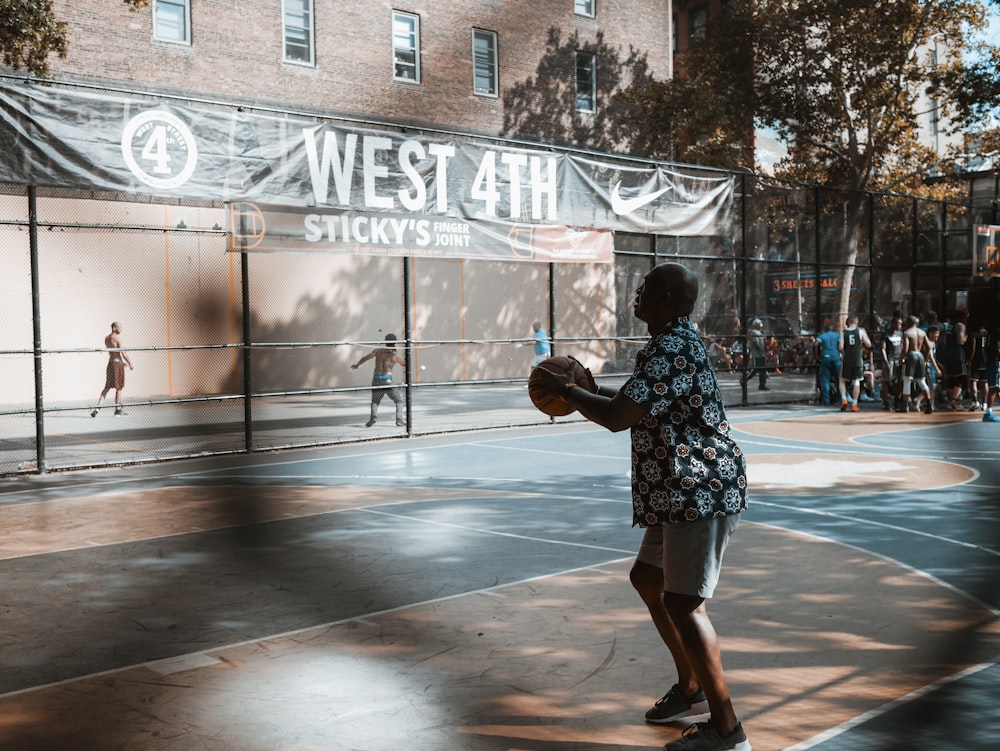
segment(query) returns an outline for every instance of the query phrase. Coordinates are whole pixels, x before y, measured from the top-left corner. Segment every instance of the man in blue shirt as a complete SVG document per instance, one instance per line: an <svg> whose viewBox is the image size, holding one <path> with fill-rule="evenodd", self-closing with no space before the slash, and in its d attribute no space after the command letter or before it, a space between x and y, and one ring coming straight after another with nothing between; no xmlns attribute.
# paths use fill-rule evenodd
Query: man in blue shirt
<svg viewBox="0 0 1000 751"><path fill-rule="evenodd" d="M816 343L818 366L818 378L821 400L823 404L828 405L832 404L832 390L835 384L839 382L841 368L840 341L840 336L831 323L816 339Z"/></svg>
<svg viewBox="0 0 1000 751"><path fill-rule="evenodd" d="M531 363L532 369L551 355L551 345L547 334L540 321L533 322L533 337L534 341L533 356Z"/></svg>
<svg viewBox="0 0 1000 751"><path fill-rule="evenodd" d="M749 751L750 744L733 707L722 665L720 644L705 607L718 581L723 554L747 504L746 464L742 451L733 438L717 381L701 338L689 319L698 294L697 276L682 264L668 263L653 267L639 288L634 305L635 316L646 323L651 339L638 355L633 374L619 391L602 385L595 394L575 386L566 375L551 373L551 392L561 394L588 419L614 432L631 429L633 523L647 529L629 578L646 605L659 634L672 655L679 680L646 714L646 720L660 725L687 715L695 704L707 701L711 719L692 725L681 738L665 745L666 751Z"/></svg>

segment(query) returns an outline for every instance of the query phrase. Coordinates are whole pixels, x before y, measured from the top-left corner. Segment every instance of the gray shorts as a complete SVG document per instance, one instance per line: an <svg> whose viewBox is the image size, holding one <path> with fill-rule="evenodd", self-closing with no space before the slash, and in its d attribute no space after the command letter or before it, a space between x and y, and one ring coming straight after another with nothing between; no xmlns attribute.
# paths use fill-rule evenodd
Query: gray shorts
<svg viewBox="0 0 1000 751"><path fill-rule="evenodd" d="M704 598L712 597L719 579L722 561L729 539L740 523L740 513L721 517L714 517L691 522L684 522L647 527L635 560L664 570L664 591Z"/></svg>

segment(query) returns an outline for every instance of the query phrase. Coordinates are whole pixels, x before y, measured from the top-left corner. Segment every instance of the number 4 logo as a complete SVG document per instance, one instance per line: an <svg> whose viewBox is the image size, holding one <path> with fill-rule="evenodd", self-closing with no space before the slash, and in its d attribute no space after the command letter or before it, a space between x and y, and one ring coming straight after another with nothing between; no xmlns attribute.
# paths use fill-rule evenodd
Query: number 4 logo
<svg viewBox="0 0 1000 751"><path fill-rule="evenodd" d="M139 180L155 188L172 189L181 185L191 177L197 164L197 146L194 136L185 123L171 113L160 110L152 110L138 114L127 123L123 131L121 143L123 157L130 170Z"/></svg>

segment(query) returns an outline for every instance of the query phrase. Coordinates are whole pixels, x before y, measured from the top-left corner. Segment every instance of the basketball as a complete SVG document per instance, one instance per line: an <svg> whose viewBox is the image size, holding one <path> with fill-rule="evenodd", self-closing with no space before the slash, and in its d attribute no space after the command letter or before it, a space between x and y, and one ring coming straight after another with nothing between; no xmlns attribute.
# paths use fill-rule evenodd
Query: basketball
<svg viewBox="0 0 1000 751"><path fill-rule="evenodd" d="M531 372L528 382L528 394L534 406L545 414L552 416L565 416L576 410L561 394L552 392L552 381L545 373L570 374L571 380L579 386L593 393L598 389L590 371L574 358L565 356L553 356L539 363Z"/></svg>

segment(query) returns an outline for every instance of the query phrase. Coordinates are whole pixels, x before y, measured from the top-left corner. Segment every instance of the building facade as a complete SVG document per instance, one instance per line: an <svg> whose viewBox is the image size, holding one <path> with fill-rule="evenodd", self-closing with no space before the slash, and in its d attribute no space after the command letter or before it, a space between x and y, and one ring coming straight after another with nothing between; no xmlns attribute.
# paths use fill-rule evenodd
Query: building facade
<svg viewBox="0 0 1000 751"><path fill-rule="evenodd" d="M115 0L56 0L53 4L58 16L69 24L70 45L67 57L50 61L56 78L212 100L233 101L281 110L299 110L404 126L426 126L481 135L544 138L559 132L558 124L579 118L578 134L598 125L607 94L629 82L623 74L631 54L641 59L648 73L662 79L671 76L670 0L404 0L153 0L138 12ZM513 113L507 110L532 107L525 95L534 95L536 111ZM505 126L519 113L525 128ZM557 100L569 105L566 112L555 109ZM593 145L578 136L574 145Z"/></svg>

